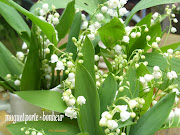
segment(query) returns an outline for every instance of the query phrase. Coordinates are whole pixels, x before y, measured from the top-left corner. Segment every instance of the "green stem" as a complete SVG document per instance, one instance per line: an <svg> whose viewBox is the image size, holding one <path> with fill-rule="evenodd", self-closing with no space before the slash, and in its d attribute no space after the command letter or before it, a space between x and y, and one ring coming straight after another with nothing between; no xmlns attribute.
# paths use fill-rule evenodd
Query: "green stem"
<svg viewBox="0 0 180 135"><path fill-rule="evenodd" d="M170 33L170 31L172 26L171 21L170 15L169 17L170 25L167 36L166 37L165 41L163 45L164 46L166 44L168 37Z"/></svg>

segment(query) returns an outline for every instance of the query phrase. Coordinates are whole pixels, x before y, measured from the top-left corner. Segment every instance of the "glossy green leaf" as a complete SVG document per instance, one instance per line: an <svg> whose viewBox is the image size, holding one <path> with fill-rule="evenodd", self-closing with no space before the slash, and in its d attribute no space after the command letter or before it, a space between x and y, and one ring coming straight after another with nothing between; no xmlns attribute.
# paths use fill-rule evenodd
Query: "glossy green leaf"
<svg viewBox="0 0 180 135"><path fill-rule="evenodd" d="M56 45L57 44L56 35L54 27L50 24L40 19L36 16L31 13L30 12L23 8L19 5L18 4L11 0L0 0L2 2L6 4L11 6L26 16L33 22L38 26L39 26L44 33L50 41Z"/></svg>
<svg viewBox="0 0 180 135"><path fill-rule="evenodd" d="M98 7L98 3L102 3L106 1L107 0L88 0L90 1L84 0L76 0L75 7L78 8L82 9L92 15L97 7ZM31 12L34 13L35 13L36 8L41 8L43 3L44 3L48 3L50 7L51 7L52 4L55 5L56 9L63 8L65 8L68 3L72 1L73 0L44 0L42 4L41 2L37 2L31 9ZM52 10L51 8L49 9Z"/></svg>
<svg viewBox="0 0 180 135"><path fill-rule="evenodd" d="M86 104L80 106L80 114L79 112L80 117L78 117L78 124L80 128L81 132L87 132L91 135L102 135L102 130L100 126L99 127L100 111L100 106L99 97L94 80L93 79L86 69L80 64L77 65L75 80L75 97L82 96L84 96L86 99Z"/></svg>
<svg viewBox="0 0 180 135"><path fill-rule="evenodd" d="M136 5L133 9L132 9L130 13L126 19L125 24L128 25L128 24L135 13L143 9L144 9L155 6L165 4L173 3L180 2L179 0L142 0L137 4Z"/></svg>
<svg viewBox="0 0 180 135"><path fill-rule="evenodd" d="M13 76L20 76L18 75L22 74L24 66L23 63L16 59L16 57L3 45L0 41L0 77L4 79L5 80L6 80L5 78L7 74L11 74ZM13 82L9 81L7 83L16 90L19 90L19 87L15 86Z"/></svg>
<svg viewBox="0 0 180 135"><path fill-rule="evenodd" d="M88 37L86 37L84 42L83 45L82 51L83 57L83 65L88 71L91 75L94 81L95 81L95 75L94 66L95 62L94 61L94 57L95 53L94 48L92 44L92 43Z"/></svg>
<svg viewBox="0 0 180 135"><path fill-rule="evenodd" d="M75 61L76 56L77 48L73 42L72 39L72 37L75 37L77 39L78 38L81 26L81 20L82 22L81 16L81 12L80 12L76 13L76 14L73 21L69 35L68 40L67 46L66 47L66 51L69 52L73 53L73 58Z"/></svg>
<svg viewBox="0 0 180 135"><path fill-rule="evenodd" d="M110 22L101 27L98 31L100 35L101 39L105 46L109 48L110 46L112 49L113 45L115 45L116 44L118 40L122 40L122 39L125 34L124 24L122 24L120 20L118 18L114 17Z"/></svg>
<svg viewBox="0 0 180 135"><path fill-rule="evenodd" d="M24 135L25 133L25 131L22 131L20 130L23 126L25 129L30 128L34 128L39 131L41 131L43 129L46 135L74 135L78 133L79 131L79 130L76 126L71 124L68 122L64 121L64 119L62 119L62 122L56 121L31 121L26 123L28 124L26 124L23 122L19 122L15 124L11 124L7 126L8 130L13 134L11 135Z"/></svg>
<svg viewBox="0 0 180 135"><path fill-rule="evenodd" d="M175 93L170 93L164 97L154 106L149 110L141 117L140 118L135 125L131 126L130 133L130 135L153 135L163 124L168 117L170 112L172 109L175 98Z"/></svg>
<svg viewBox="0 0 180 135"><path fill-rule="evenodd" d="M150 48L147 44L146 36L148 35L151 36L151 40L147 43L151 45L152 43L156 41L156 37L161 37L162 32L160 23L159 22L154 25L150 27L149 26L149 31L147 32L142 32L140 37L135 39L130 40L130 48L129 46L130 50L128 56L130 56L135 49L144 49L144 52L147 52Z"/></svg>
<svg viewBox="0 0 180 135"><path fill-rule="evenodd" d="M26 91L16 92L17 95L21 97L21 98L34 105L50 110L58 112L64 113L64 110L67 108L63 100L61 99L62 95L61 93L54 91L43 90L41 91L35 90L37 91Z"/></svg>
<svg viewBox="0 0 180 135"><path fill-rule="evenodd" d="M173 44L165 46L164 46L160 48L162 52L167 52L168 49L173 49L175 51L180 51L180 42L178 42Z"/></svg>
<svg viewBox="0 0 180 135"><path fill-rule="evenodd" d="M68 3L67 7L66 8L60 18L59 24L55 27L58 32L58 36L59 40L60 40L65 37L65 36L70 28L73 21L73 19L75 14L75 10L74 6L75 2L74 0L72 2Z"/></svg>
<svg viewBox="0 0 180 135"><path fill-rule="evenodd" d="M115 79L112 74L109 74L107 78L105 80L100 87L99 91L100 105L100 110L102 114L105 111L107 111L107 107L112 105L113 102L116 94L117 88L117 84Z"/></svg>
<svg viewBox="0 0 180 135"><path fill-rule="evenodd" d="M140 26L145 25L149 28L151 24L151 21L152 13L150 13L144 17L140 22L136 24L136 26Z"/></svg>
<svg viewBox="0 0 180 135"><path fill-rule="evenodd" d="M25 65L22 76L21 81L20 89L21 91L30 90L36 90L40 89L41 83L41 62L39 54L39 50L40 42L38 41L36 31L37 27L34 25L32 26L31 41L29 51Z"/></svg>
<svg viewBox="0 0 180 135"><path fill-rule="evenodd" d="M21 40L27 41L25 42L29 45L28 39L29 41L30 39L30 30L28 26L21 16L20 15L15 9L8 5L1 2L0 3L0 13L12 28L16 30L16 31L20 36L23 39Z"/></svg>

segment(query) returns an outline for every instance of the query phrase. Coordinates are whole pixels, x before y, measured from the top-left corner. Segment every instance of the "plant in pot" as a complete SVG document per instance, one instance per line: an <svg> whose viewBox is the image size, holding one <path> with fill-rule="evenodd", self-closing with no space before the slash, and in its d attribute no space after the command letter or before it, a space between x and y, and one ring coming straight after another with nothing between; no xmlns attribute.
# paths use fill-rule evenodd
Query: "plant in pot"
<svg viewBox="0 0 180 135"><path fill-rule="evenodd" d="M129 14L124 22L122 18L128 11L123 7L128 1L122 0L98 1L72 1L68 4L57 25L53 26L50 23L58 22L58 18L54 10L55 8L62 8L66 2L62 1L47 1L39 2L32 7L31 13L25 10L10 0L0 0L0 1L13 7L24 14L36 24L32 28L30 44L28 55L21 80L20 88L24 88L25 91L16 92L17 95L34 105L58 112L65 115L65 119L54 121L44 116L42 121L30 121L25 126L24 122L8 125L10 132L14 134L36 134L40 135L44 134L99 135L103 134L114 135L153 135L157 130L175 127L179 127L180 110L177 106L179 93L179 72L180 60L179 43L166 46L160 48L159 44L164 33L161 29L160 23L165 17L169 17L170 21L175 19L171 9L167 6L165 15L155 14L149 14L133 27L129 27L128 23L134 14L139 10L161 4L165 4L179 1L178 0L168 1L160 1L152 2L152 0L140 1ZM46 78L51 78L50 82L55 84L54 86L60 85L63 92L62 94L57 92L44 90L49 89L54 85L43 85ZM101 56L104 60L108 69L107 71L101 71L98 67L98 62ZM57 47L57 43L68 33L70 27L68 42L61 47ZM87 20L85 15L81 13L79 9L75 10L75 6L83 9L91 15L91 19ZM45 74L41 73L46 69L46 64L51 65L51 73ZM173 33L178 30L170 25L168 29ZM146 52L152 48L152 53ZM42 66L38 66L39 61L41 61ZM38 13L38 17L34 15ZM65 51L61 50L65 47ZM43 56L46 57L42 61Z"/></svg>
<svg viewBox="0 0 180 135"><path fill-rule="evenodd" d="M24 42L22 46L22 50L18 50L15 56L1 43L0 44L1 49L0 50L1 59L0 76L1 81L0 83L1 87L5 88L5 89L9 90L10 100L11 105L12 109L12 114L23 114L21 113L29 114L38 113L39 115L42 114L41 108L33 105L27 102L21 98L16 94L17 91L40 90L46 90L57 91L62 92L59 88L60 80L60 71L61 70L57 69L57 73L54 72L55 66L54 62L49 62L51 53L57 54L54 49L50 49L47 47L52 45L51 41L41 32L41 29L34 24L30 30L28 26L17 11L12 7L1 2L0 8L1 14L4 18L17 32L19 36ZM50 31L46 28L51 28L54 33L53 37L55 38L52 42L56 43L58 39L56 32L54 28L59 22L59 12L58 14L55 9L52 12L52 16L55 16L54 20L51 20L51 22L47 23L40 19L43 19L33 15L34 20L38 24L39 24L45 28L46 32ZM31 13L27 12L30 15L32 15ZM13 4L17 4L14 1ZM49 12L48 10L43 12ZM23 8L20 9L24 10Z"/></svg>

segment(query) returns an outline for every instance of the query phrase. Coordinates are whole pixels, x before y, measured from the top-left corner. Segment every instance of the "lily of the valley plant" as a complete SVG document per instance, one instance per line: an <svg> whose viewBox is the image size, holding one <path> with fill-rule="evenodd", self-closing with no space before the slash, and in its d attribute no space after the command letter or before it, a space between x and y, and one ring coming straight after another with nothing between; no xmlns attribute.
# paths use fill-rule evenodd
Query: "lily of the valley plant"
<svg viewBox="0 0 180 135"><path fill-rule="evenodd" d="M32 7L31 12L27 11L15 3L11 0L0 0L0 11L2 15L6 20L17 32L23 41L22 50L18 50L15 57L0 43L0 60L1 64L0 71L1 87L17 94L25 100L36 105L49 110L58 112L66 116L62 122L50 122L44 121L30 122L26 125L22 122L8 126L9 130L15 135L26 134L38 135L47 134L91 135L152 135L158 130L180 126L180 110L178 106L180 83L179 73L180 61L180 43L159 47L160 43L164 45L168 39L161 40L164 33L161 29L160 23L168 17L171 25L167 28L168 34L177 32L177 29L172 26L172 22L178 23L176 16L171 11L176 8L173 4L171 9L168 5L165 9L165 15L160 15L159 13L149 14L134 26L130 27L128 23L134 14L139 10L162 4L179 2L179 0L166 1L166 0L157 1L149 0L143 0L139 2L124 20L124 15L128 13L125 7L127 0L111 0L107 1L103 0L95 1L69 1L61 17L55 8L64 8L65 2L53 0L50 2L47 0L39 1ZM33 22L31 31L16 10L22 13ZM68 33L68 41L59 47L59 43L64 37ZM53 88L62 90L62 93L49 90ZM89 13L89 17L82 13L82 9ZM65 128L68 132L55 132ZM104 63L106 69L100 69ZM54 131L50 133L50 128Z"/></svg>

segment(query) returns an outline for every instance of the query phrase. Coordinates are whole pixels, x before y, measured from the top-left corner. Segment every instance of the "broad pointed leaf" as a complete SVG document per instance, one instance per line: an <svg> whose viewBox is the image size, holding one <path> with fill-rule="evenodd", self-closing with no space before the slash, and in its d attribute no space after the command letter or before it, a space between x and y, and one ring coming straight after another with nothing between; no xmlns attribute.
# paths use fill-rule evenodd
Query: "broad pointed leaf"
<svg viewBox="0 0 180 135"><path fill-rule="evenodd" d="M102 135L102 130L100 126L99 127L100 111L100 105L98 92L97 92L95 83L93 79L86 69L80 64L77 65L75 80L75 97L82 96L84 96L86 99L86 104L81 106L80 107L80 114L79 112L80 117L78 117L78 124L80 128L81 132L87 132L91 135Z"/></svg>
<svg viewBox="0 0 180 135"><path fill-rule="evenodd" d="M107 107L112 105L113 102L116 94L117 88L117 84L115 79L112 74L109 74L109 75L105 80L100 87L99 91L100 105L100 109L102 114L105 111L107 111Z"/></svg>
<svg viewBox="0 0 180 135"><path fill-rule="evenodd" d="M154 106L149 110L141 117L140 118L135 125L131 126L130 133L130 135L153 135L163 124L168 117L170 112L172 109L175 98L175 93L170 93L164 97Z"/></svg>
<svg viewBox="0 0 180 135"><path fill-rule="evenodd" d="M65 36L70 28L73 21L73 19L75 14L75 10L74 6L75 2L74 0L72 2L68 3L67 7L66 8L60 18L59 24L55 27L58 32L58 36L59 40L60 40L65 37Z"/></svg>
<svg viewBox="0 0 180 135"><path fill-rule="evenodd" d="M36 32L36 28L37 29L35 25L33 25L32 30L31 37L31 41L28 55L23 72L21 80L21 84L20 88L22 91L29 90L35 90L40 89L41 83L41 62L39 54L39 49L40 43L37 38Z"/></svg>
<svg viewBox="0 0 180 135"><path fill-rule="evenodd" d="M46 109L58 112L64 113L64 110L67 108L63 100L61 99L62 95L60 92L44 90L40 91L36 90L37 91L25 91L17 92L15 93L23 99L32 104Z"/></svg>

